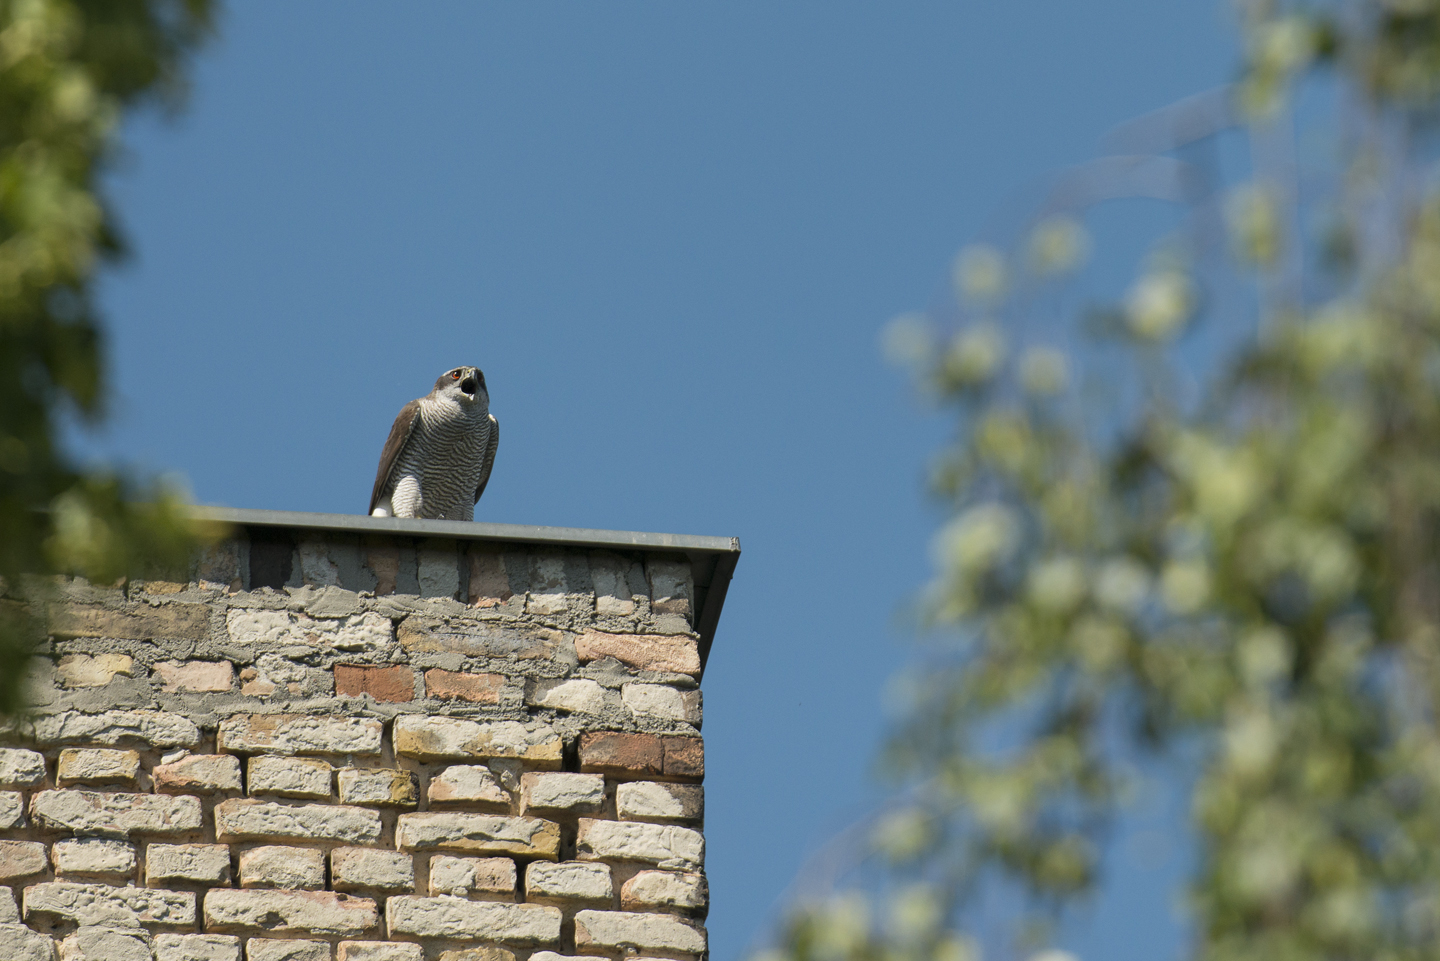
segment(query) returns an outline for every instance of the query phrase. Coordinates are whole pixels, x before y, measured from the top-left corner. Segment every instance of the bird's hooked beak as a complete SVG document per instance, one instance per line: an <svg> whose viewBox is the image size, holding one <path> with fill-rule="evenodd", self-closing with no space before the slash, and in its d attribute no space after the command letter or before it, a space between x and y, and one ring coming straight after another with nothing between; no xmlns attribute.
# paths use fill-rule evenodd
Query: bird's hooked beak
<svg viewBox="0 0 1440 961"><path fill-rule="evenodd" d="M478 388L478 381L475 375L474 369L470 367L469 371L459 385L461 390L469 397L475 398Z"/></svg>

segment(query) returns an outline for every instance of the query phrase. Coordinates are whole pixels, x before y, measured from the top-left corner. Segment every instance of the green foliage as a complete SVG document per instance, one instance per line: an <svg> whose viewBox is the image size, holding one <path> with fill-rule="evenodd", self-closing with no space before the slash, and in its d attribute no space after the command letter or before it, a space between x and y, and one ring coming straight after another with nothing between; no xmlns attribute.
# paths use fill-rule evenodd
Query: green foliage
<svg viewBox="0 0 1440 961"><path fill-rule="evenodd" d="M61 421L68 416L96 423L103 414L104 389L102 341L89 287L98 265L121 254L121 246L97 185L105 162L115 150L115 129L123 111L151 98L176 103L184 60L209 28L210 0L0 0L0 585L14 593L25 575L76 573L101 581L183 561L195 537L175 493L114 475L99 475L79 469L58 445ZM14 597L0 601L0 714L17 709L24 664L40 630Z"/></svg>
<svg viewBox="0 0 1440 961"><path fill-rule="evenodd" d="M1316 204L1332 221L1314 235L1294 229L1293 186L1260 171L1225 204L1230 255L1261 290L1258 336L1210 379L1200 404L1179 396L1175 340L1206 319L1197 262L1218 252L1167 237L1122 301L1094 328L1128 359L1141 399L1106 413L1066 383L1087 365L1050 347L1012 352L1002 331L1022 329L1037 300L1026 293L1082 260L1089 242L1073 221L1045 220L1015 252L973 247L956 261L957 296L980 321L943 336L913 315L891 328L891 348L915 367L925 391L956 414L957 438L937 459L934 488L953 516L936 537L937 574L924 603L930 650L905 692L909 712L886 757L890 771L909 791L874 834L874 849L890 867L883 889L923 883L939 907L895 932L849 901L797 907L778 953L799 960L950 958L970 950L951 928L982 883L1002 878L1030 894L1030 922L1094 889L1106 827L1124 801L1133 760L1147 752L1198 762L1190 792L1201 861L1188 893L1199 959L1440 959L1440 403L1440 196L1426 152L1440 112L1440 1L1372 0L1327 6L1274 1L1240 5L1248 62L1232 99L1255 141L1286 133L1291 94L1311 76L1336 77L1359 111L1339 147L1343 169ZM1308 251L1324 265L1306 277Z"/></svg>

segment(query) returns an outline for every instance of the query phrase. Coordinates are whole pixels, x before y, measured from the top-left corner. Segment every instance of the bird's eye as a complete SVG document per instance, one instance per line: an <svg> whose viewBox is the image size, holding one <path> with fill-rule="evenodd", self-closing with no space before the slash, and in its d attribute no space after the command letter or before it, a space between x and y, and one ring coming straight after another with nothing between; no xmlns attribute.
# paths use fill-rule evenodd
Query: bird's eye
<svg viewBox="0 0 1440 961"><path fill-rule="evenodd" d="M460 373L457 369L457 371L452 371L451 374L452 379L456 380L460 379Z"/></svg>

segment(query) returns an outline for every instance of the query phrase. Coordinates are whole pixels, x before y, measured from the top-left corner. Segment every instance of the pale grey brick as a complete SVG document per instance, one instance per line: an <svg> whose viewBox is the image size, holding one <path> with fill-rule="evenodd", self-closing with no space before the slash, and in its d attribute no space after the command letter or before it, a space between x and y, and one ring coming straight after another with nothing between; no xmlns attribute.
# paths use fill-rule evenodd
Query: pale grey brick
<svg viewBox="0 0 1440 961"><path fill-rule="evenodd" d="M375 889L395 893L413 891L415 886L414 860L412 855L399 852L357 847L336 848L331 854L333 889L344 891Z"/></svg>
<svg viewBox="0 0 1440 961"><path fill-rule="evenodd" d="M424 950L420 944L410 943L369 941L365 942L351 941L341 941L338 946L336 961L424 961Z"/></svg>
<svg viewBox="0 0 1440 961"><path fill-rule="evenodd" d="M24 807L22 794L18 792L6 792L0 791L0 829L10 829L20 826L24 819Z"/></svg>
<svg viewBox="0 0 1440 961"><path fill-rule="evenodd" d="M59 947L60 961L153 961L152 939L146 931L130 928L120 928L101 926L81 927L63 939Z"/></svg>
<svg viewBox="0 0 1440 961"><path fill-rule="evenodd" d="M230 799L216 806L214 811L217 840L223 841L301 838L315 840L330 840L351 843L372 842L380 839L381 821L378 812L360 807L333 805L288 805L252 799Z"/></svg>
<svg viewBox="0 0 1440 961"><path fill-rule="evenodd" d="M116 837L137 833L182 833L198 829L201 825L201 804L198 798L186 796L169 796L123 793L106 793L72 790L46 790L36 795L32 801L32 813L43 826L84 834Z"/></svg>
<svg viewBox="0 0 1440 961"><path fill-rule="evenodd" d="M531 772L523 775L521 782L522 811L556 812L570 814L596 812L605 804L605 780L602 775L561 772Z"/></svg>
<svg viewBox="0 0 1440 961"><path fill-rule="evenodd" d="M548 725L538 724L527 725L514 721L477 722L466 719L403 714L394 721L394 748L398 755L435 760L473 758L517 758L533 762L538 766L559 767L563 745L560 735Z"/></svg>
<svg viewBox="0 0 1440 961"><path fill-rule="evenodd" d="M330 945L325 941L269 939L251 938L246 943L247 961L331 961Z"/></svg>
<svg viewBox="0 0 1440 961"><path fill-rule="evenodd" d="M241 943L238 937L223 935L162 933L155 937L156 961L241 961Z"/></svg>
<svg viewBox="0 0 1440 961"><path fill-rule="evenodd" d="M49 936L38 933L20 923L2 923L0 927L0 957L10 961L56 961L55 943Z"/></svg>
<svg viewBox="0 0 1440 961"><path fill-rule="evenodd" d="M419 789L417 776L410 772L390 769L364 769L344 768L337 774L341 803L376 806L415 807L418 803Z"/></svg>
<svg viewBox="0 0 1440 961"><path fill-rule="evenodd" d="M129 875L133 873L136 865L135 845L125 841L97 838L60 840L53 845L52 853L56 872L62 874Z"/></svg>
<svg viewBox="0 0 1440 961"><path fill-rule="evenodd" d="M100 784L122 782L134 783L139 772L140 758L137 752L130 750L104 749L66 749L61 751L57 767L57 783L62 786L80 783L89 784Z"/></svg>
<svg viewBox="0 0 1440 961"><path fill-rule="evenodd" d="M396 829L396 846L403 850L444 850L478 854L509 854L553 859L558 851L560 833L558 825L550 821L529 817L439 812L400 814Z"/></svg>
<svg viewBox="0 0 1440 961"><path fill-rule="evenodd" d="M599 860L639 861L669 868L696 868L704 862L704 838L698 831L673 825L581 819L579 823L577 854L580 859Z"/></svg>
<svg viewBox="0 0 1440 961"><path fill-rule="evenodd" d="M321 850L286 846L261 846L242 852L239 857L239 872L241 888L270 888L316 890L324 887L324 854Z"/></svg>
<svg viewBox="0 0 1440 961"><path fill-rule="evenodd" d="M331 794L333 768L331 764L321 759L266 756L254 756L248 760L247 792L251 795L271 794L304 798L328 798Z"/></svg>
<svg viewBox="0 0 1440 961"><path fill-rule="evenodd" d="M130 740L142 741L154 747L194 747L200 740L199 728L191 721L177 714L154 711L110 711L99 714L85 714L77 712L66 712L36 719L34 727L36 741L43 745L85 742L114 745Z"/></svg>
<svg viewBox="0 0 1440 961"><path fill-rule="evenodd" d="M49 862L44 843L10 840L0 840L0 879L6 880L22 878L41 873L47 869Z"/></svg>
<svg viewBox="0 0 1440 961"><path fill-rule="evenodd" d="M207 891L204 901L206 929L221 932L265 932L279 935L296 934L357 936L374 927L379 923L377 906L374 900L325 891L286 891L217 889Z"/></svg>
<svg viewBox="0 0 1440 961"><path fill-rule="evenodd" d="M517 869L514 861L508 858L465 858L441 855L431 857L429 864L429 891L432 896L446 895L465 897L476 895L495 895L513 898L517 888Z"/></svg>
<svg viewBox="0 0 1440 961"><path fill-rule="evenodd" d="M683 691L668 685L637 683L629 683L622 686L622 699L626 707L636 716L681 721L698 726L702 721L700 694L698 690Z"/></svg>
<svg viewBox="0 0 1440 961"><path fill-rule="evenodd" d="M221 844L187 844L181 845L151 844L146 847L146 884L153 885L167 881L182 881L221 884L229 882L231 866L228 846Z"/></svg>
<svg viewBox="0 0 1440 961"><path fill-rule="evenodd" d="M608 907L614 893L609 865L590 862L569 861L560 863L534 862L527 867L525 878L526 901L540 903L571 902L603 903Z"/></svg>
<svg viewBox="0 0 1440 961"><path fill-rule="evenodd" d="M703 874L696 873L683 873L649 870L639 872L623 884L621 892L621 907L626 910L636 911L659 910L675 910L703 913L708 907L708 885Z"/></svg>
<svg viewBox="0 0 1440 961"><path fill-rule="evenodd" d="M20 917L12 887L0 887L0 924L11 924L20 923Z"/></svg>
<svg viewBox="0 0 1440 961"><path fill-rule="evenodd" d="M25 787L39 785L43 780L47 772L43 755L34 751L10 748L0 748L0 785Z"/></svg>
<svg viewBox="0 0 1440 961"><path fill-rule="evenodd" d="M196 901L194 893L67 882L48 882L26 888L24 892L24 917L27 922L37 915L52 915L84 925L101 925L114 924L133 926L143 924L192 925L196 918Z"/></svg>
<svg viewBox="0 0 1440 961"><path fill-rule="evenodd" d="M158 765L152 771L155 791L166 793L198 793L209 794L241 790L240 759L226 755L191 755Z"/></svg>
<svg viewBox="0 0 1440 961"><path fill-rule="evenodd" d="M233 640L265 651L298 646L326 649L348 653L384 653L394 646L394 632L389 618L375 613L362 613L340 618L315 618L292 611L231 609L227 613L227 628Z"/></svg>
<svg viewBox="0 0 1440 961"><path fill-rule="evenodd" d="M577 913L575 919L576 948L605 951L648 952L672 952L698 956L706 952L706 936L704 930L673 916L644 913L584 910Z"/></svg>
<svg viewBox="0 0 1440 961"><path fill-rule="evenodd" d="M428 798L431 803L460 802L508 807L510 803L510 796L499 783L494 773L487 767L475 765L456 765L447 768L430 780L428 787Z"/></svg>
<svg viewBox="0 0 1440 961"><path fill-rule="evenodd" d="M382 722L364 718L327 715L309 715L253 714L229 717L219 725L218 748L222 753L325 754L376 755L381 750Z"/></svg>
<svg viewBox="0 0 1440 961"><path fill-rule="evenodd" d="M694 822L703 819L704 807L704 788L700 785L675 784L660 782L627 782L617 786L616 793L617 811L620 818L627 820L668 820Z"/></svg>
<svg viewBox="0 0 1440 961"><path fill-rule="evenodd" d="M606 711L605 689L595 681L582 678L537 680L531 682L527 702L535 706L571 712L597 715L602 714Z"/></svg>
<svg viewBox="0 0 1440 961"><path fill-rule="evenodd" d="M422 938L487 940L524 946L554 945L560 938L561 912L555 907L482 901L472 901L451 897L431 897L398 896L389 898L385 905L390 936L407 935Z"/></svg>

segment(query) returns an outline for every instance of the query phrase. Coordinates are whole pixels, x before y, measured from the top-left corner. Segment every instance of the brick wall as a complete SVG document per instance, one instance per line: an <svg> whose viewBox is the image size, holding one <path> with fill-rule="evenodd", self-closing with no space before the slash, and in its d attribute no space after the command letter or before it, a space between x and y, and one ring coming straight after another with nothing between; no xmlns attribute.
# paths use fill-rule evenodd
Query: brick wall
<svg viewBox="0 0 1440 961"><path fill-rule="evenodd" d="M4 736L0 770L0 960L18 961L558 961L557 955L694 959L706 955L700 671L696 573L706 552L603 549L594 544L415 538L392 520L384 533L246 528L198 561L188 582L131 580L115 587L66 582L28 600L48 607L52 636L32 686L36 712Z"/></svg>

